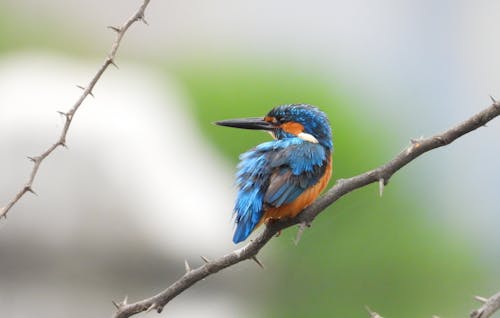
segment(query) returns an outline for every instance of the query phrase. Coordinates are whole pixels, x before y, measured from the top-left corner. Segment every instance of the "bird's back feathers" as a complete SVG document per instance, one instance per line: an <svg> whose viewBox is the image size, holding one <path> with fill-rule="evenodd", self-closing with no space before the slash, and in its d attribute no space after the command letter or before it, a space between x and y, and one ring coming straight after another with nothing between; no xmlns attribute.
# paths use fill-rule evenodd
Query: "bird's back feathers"
<svg viewBox="0 0 500 318"><path fill-rule="evenodd" d="M317 143L308 142L298 137L271 141L261 144L240 156L241 160L238 169L236 182L239 189L235 207L237 229L234 234L233 241L237 243L247 238L254 229L261 221L266 208L277 208L289 204L299 197L304 191L318 182L324 174L330 162L330 150Z"/></svg>

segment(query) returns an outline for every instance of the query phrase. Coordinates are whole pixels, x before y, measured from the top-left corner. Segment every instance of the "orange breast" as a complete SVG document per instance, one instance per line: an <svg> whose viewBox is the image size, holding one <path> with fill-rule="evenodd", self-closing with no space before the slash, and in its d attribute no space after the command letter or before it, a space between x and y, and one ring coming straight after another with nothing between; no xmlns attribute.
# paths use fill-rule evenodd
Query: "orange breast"
<svg viewBox="0 0 500 318"><path fill-rule="evenodd" d="M265 211L263 217L258 225L268 221L270 219L278 219L288 217L294 217L305 208L314 202L314 201L319 195L327 185L332 173L332 161L331 156L328 161L326 169L324 174L318 182L313 186L306 190L295 200L291 203L282 206L277 208L270 208Z"/></svg>

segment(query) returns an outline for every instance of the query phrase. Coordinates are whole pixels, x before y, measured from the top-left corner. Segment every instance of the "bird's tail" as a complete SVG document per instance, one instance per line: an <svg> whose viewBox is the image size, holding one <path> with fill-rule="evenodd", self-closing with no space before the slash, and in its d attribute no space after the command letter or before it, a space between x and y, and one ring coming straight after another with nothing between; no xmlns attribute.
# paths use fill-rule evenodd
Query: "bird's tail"
<svg viewBox="0 0 500 318"><path fill-rule="evenodd" d="M244 187L238 194L237 200L235 206L235 217L236 229L233 238L233 242L236 244L246 239L256 227L260 220L262 215L263 205L263 194L260 188L252 188L248 189Z"/></svg>
<svg viewBox="0 0 500 318"><path fill-rule="evenodd" d="M256 225L257 224L253 224L253 222L243 222L243 220L241 220L241 221L237 223L237 225L233 238L233 242L236 244L240 242L245 240L252 232Z"/></svg>

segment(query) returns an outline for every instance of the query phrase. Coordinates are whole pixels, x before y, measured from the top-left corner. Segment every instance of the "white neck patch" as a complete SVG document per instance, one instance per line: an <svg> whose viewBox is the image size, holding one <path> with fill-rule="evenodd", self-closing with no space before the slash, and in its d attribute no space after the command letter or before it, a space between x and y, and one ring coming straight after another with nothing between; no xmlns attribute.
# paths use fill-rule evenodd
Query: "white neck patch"
<svg viewBox="0 0 500 318"><path fill-rule="evenodd" d="M304 132L302 132L297 135L297 136L302 139L309 142L314 143L319 143L317 139L312 135Z"/></svg>

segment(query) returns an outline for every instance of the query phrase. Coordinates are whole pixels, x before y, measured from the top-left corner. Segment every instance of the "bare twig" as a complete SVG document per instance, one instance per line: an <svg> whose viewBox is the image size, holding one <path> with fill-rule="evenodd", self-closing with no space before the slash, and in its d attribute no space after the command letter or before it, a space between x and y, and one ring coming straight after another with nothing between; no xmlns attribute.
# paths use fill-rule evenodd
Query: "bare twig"
<svg viewBox="0 0 500 318"><path fill-rule="evenodd" d="M111 48L104 62L90 81L86 87L79 86L83 91L81 95L68 112L58 112L65 117L65 122L59 137L56 142L46 149L44 152L37 156L28 157L33 163L33 167L26 183L19 191L4 207L0 208L0 219L7 216L7 214L16 203L28 192L35 193L33 190L33 183L43 160L47 158L54 150L60 146L66 147L66 137L74 116L79 108L87 97L89 95L93 96L92 91L94 87L105 71L110 65L116 65L114 61L117 52L123 37L131 25L138 21L144 21L144 11L151 0L143 0L142 4L136 12L120 27L111 27L112 30L116 31L116 37L112 44Z"/></svg>
<svg viewBox="0 0 500 318"><path fill-rule="evenodd" d="M407 149L403 150L394 158L380 167L356 176L347 179L337 180L336 184L310 206L300 213L297 217L268 223L263 232L252 241L240 248L217 259L211 261L203 257L204 264L187 272L179 279L163 291L149 298L125 305L119 307L114 316L116 318L125 318L152 308L160 312L167 303L175 297L199 281L226 268L245 260L252 260L274 235L283 229L296 224L310 224L316 216L340 198L352 191L381 180L379 187L385 186L393 174L424 153L436 148L447 145L464 135L483 126L492 119L500 115L500 102L494 101L492 105L461 123L444 132L428 138L422 138L412 141ZM484 318L489 316L475 316L473 318Z"/></svg>
<svg viewBox="0 0 500 318"><path fill-rule="evenodd" d="M470 314L470 318L486 318L490 317L496 312L500 309L500 292L499 292L487 299L476 295L475 299L483 303L483 304L479 309L475 310Z"/></svg>

